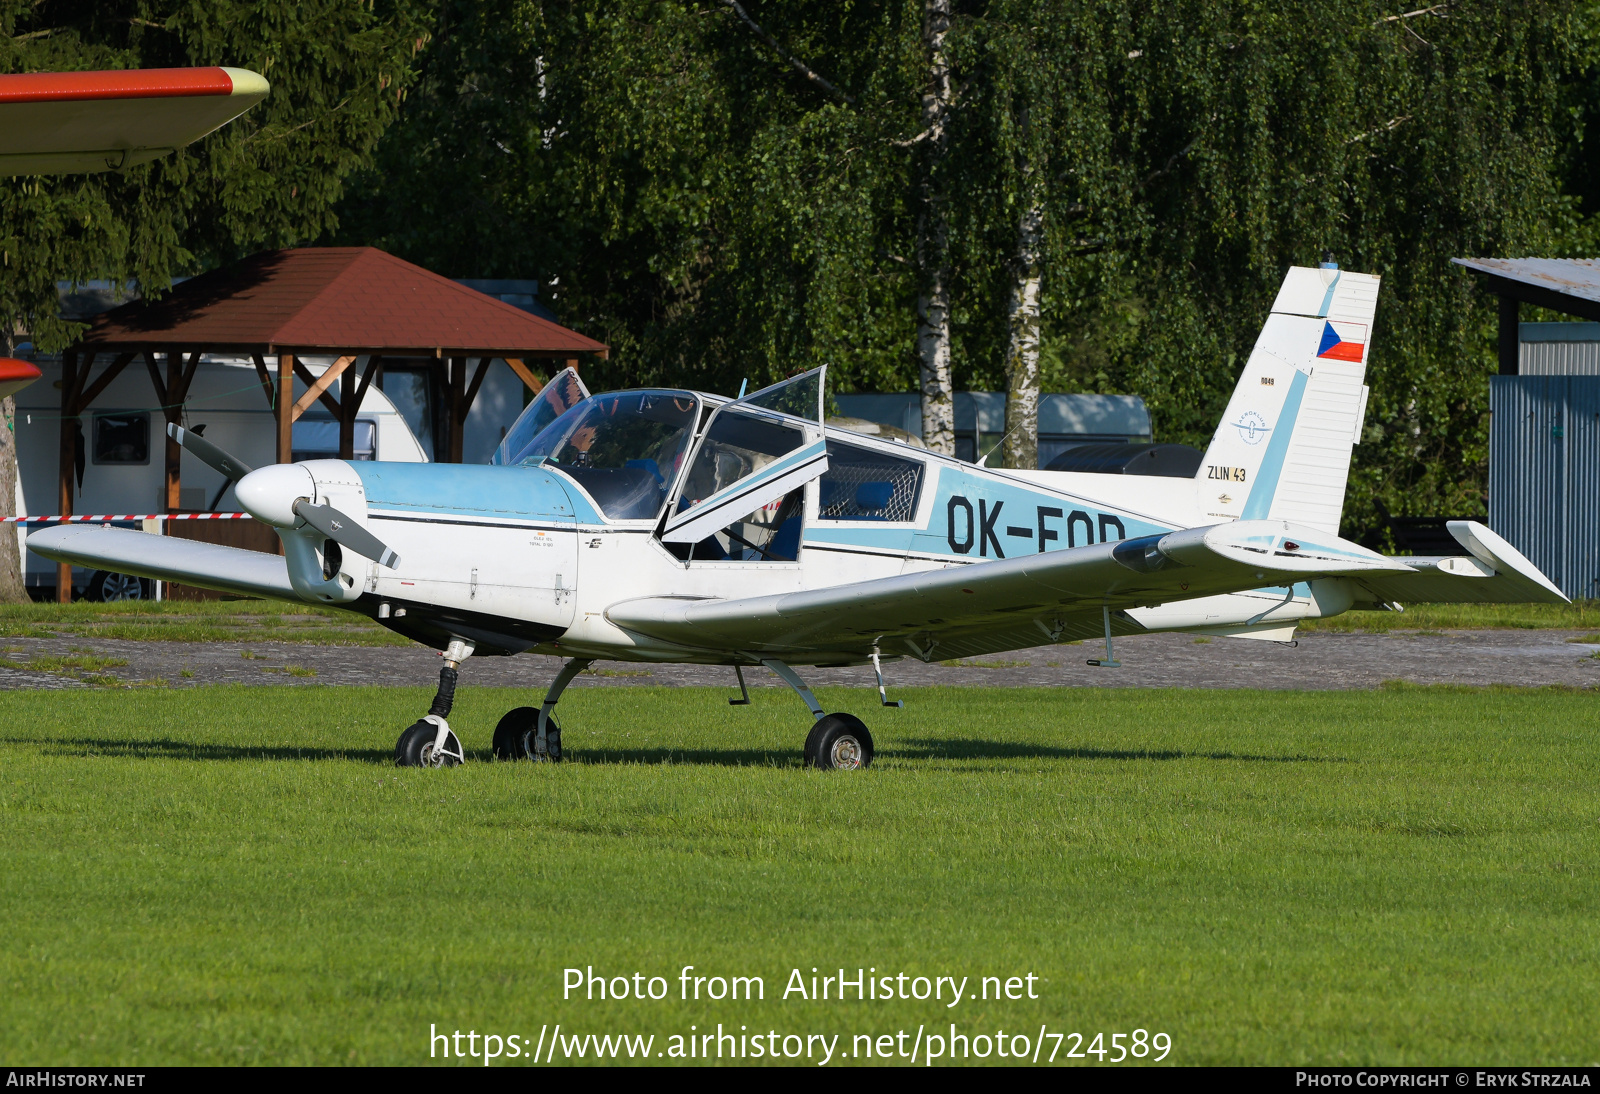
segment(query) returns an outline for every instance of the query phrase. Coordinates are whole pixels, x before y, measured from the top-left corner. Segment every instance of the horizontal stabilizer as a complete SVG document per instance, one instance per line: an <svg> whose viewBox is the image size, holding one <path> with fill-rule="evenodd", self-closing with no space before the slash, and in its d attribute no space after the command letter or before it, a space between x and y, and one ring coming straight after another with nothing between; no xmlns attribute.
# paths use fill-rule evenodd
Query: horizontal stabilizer
<svg viewBox="0 0 1600 1094"><path fill-rule="evenodd" d="M277 555L118 528L76 525L64 525L34 532L27 539L27 549L47 559L122 574L178 582L226 593L300 601L290 583L284 559Z"/></svg>
<svg viewBox="0 0 1600 1094"><path fill-rule="evenodd" d="M1365 575L1356 582L1379 603L1568 603L1568 598L1521 553L1481 523L1473 521L1449 521L1447 526L1452 536L1468 551L1467 556L1397 558L1415 572Z"/></svg>

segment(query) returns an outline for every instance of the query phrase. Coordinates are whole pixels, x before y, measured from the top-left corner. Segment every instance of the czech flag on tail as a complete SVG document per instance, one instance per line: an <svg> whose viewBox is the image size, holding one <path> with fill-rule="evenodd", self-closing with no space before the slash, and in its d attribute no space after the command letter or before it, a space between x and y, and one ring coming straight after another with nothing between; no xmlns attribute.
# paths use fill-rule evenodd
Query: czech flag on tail
<svg viewBox="0 0 1600 1094"><path fill-rule="evenodd" d="M1330 359L1359 363L1363 360L1367 339L1367 327L1361 324L1325 321L1325 326L1316 356L1320 359Z"/></svg>

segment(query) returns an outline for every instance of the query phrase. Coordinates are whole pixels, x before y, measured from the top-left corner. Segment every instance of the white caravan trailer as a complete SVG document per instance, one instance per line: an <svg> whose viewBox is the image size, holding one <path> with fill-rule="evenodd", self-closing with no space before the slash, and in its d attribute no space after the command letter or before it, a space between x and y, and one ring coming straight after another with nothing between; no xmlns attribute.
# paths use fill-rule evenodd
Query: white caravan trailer
<svg viewBox="0 0 1600 1094"><path fill-rule="evenodd" d="M73 510L77 514L157 514L165 511L165 419L142 359L131 362L81 416L81 442L75 472ZM219 354L202 356L186 398L182 424L257 467L276 459L276 423L253 363L246 357ZM60 358L41 356L35 361L43 377L17 395L16 435L19 464L18 515L53 515L59 513ZM393 403L373 384L368 389L355 422L354 459L396 462L428 462L423 447ZM180 508L185 511L231 512L240 510L232 489L219 473L184 451L181 460ZM320 403L314 403L293 426L292 448L294 460L338 456L339 424ZM73 572L74 588L90 599L124 599L151 595L151 582L77 568ZM29 589L55 589L57 564L24 551L24 576ZM310 357L300 359L313 375L320 375L334 359ZM20 525L19 537L29 532L50 525ZM271 375L276 378L276 359L266 359ZM329 390L336 399L343 376ZM296 379L297 400L306 386Z"/></svg>

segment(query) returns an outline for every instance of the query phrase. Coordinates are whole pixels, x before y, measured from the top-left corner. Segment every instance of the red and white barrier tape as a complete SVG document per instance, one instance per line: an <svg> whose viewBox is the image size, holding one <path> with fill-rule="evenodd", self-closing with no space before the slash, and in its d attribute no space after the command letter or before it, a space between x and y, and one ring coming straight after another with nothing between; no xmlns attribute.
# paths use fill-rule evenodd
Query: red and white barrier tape
<svg viewBox="0 0 1600 1094"><path fill-rule="evenodd" d="M155 520L159 521L174 520L215 520L248 519L250 514L242 512L219 512L215 513L147 514L112 514L90 515L12 517L0 518L0 522L9 523L101 523Z"/></svg>

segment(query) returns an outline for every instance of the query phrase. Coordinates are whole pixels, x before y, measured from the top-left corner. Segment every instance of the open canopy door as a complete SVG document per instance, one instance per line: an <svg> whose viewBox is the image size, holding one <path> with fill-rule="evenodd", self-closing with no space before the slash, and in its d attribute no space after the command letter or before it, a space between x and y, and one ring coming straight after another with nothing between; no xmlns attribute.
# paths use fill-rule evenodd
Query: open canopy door
<svg viewBox="0 0 1600 1094"><path fill-rule="evenodd" d="M828 464L822 423L825 365L720 407L709 420L679 486L661 537L666 543L695 544L751 513L777 500L827 472Z"/></svg>
<svg viewBox="0 0 1600 1094"><path fill-rule="evenodd" d="M268 82L255 72L233 68L198 68L45 73L0 75L0 176L117 171L163 156L200 138L239 116L268 94Z"/></svg>

